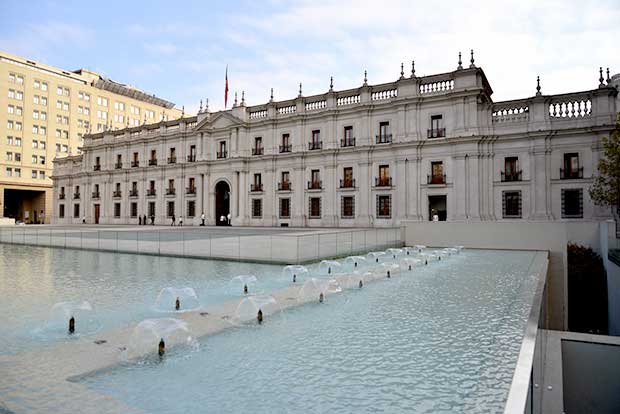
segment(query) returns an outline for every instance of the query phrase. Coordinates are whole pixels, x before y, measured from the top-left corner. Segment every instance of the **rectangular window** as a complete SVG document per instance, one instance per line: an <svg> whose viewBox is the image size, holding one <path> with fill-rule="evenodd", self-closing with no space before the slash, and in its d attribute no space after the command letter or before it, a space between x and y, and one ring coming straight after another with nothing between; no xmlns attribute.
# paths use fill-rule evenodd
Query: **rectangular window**
<svg viewBox="0 0 620 414"><path fill-rule="evenodd" d="M121 216L121 203L114 203L114 217L116 218L120 218Z"/></svg>
<svg viewBox="0 0 620 414"><path fill-rule="evenodd" d="M391 195L377 195L376 205L377 207L377 218L391 218Z"/></svg>
<svg viewBox="0 0 620 414"><path fill-rule="evenodd" d="M355 146L355 139L353 136L353 127L351 126L345 126L344 129L344 137L341 143L341 146L344 147Z"/></svg>
<svg viewBox="0 0 620 414"><path fill-rule="evenodd" d="M167 204L167 216L169 217L173 217L171 216L175 215L175 202L173 201L169 201Z"/></svg>
<svg viewBox="0 0 620 414"><path fill-rule="evenodd" d="M583 167L580 167L579 157L579 153L564 153L564 168L561 172L561 179L576 179L583 178Z"/></svg>
<svg viewBox="0 0 620 414"><path fill-rule="evenodd" d="M148 215L150 218L154 218L155 217L156 209L156 203L154 202L149 202L148 205Z"/></svg>
<svg viewBox="0 0 620 414"><path fill-rule="evenodd" d="M282 137L282 141L281 145L280 152L289 152L291 151L290 138L290 134L283 134Z"/></svg>
<svg viewBox="0 0 620 414"><path fill-rule="evenodd" d="M321 147L321 146L320 130L313 130L312 132L310 145L309 148L310 150L314 150L322 148Z"/></svg>
<svg viewBox="0 0 620 414"><path fill-rule="evenodd" d="M74 204L74 208L73 217L75 218L79 218L80 216L80 204Z"/></svg>
<svg viewBox="0 0 620 414"><path fill-rule="evenodd" d="M341 217L344 218L353 218L355 215L355 207L354 200L355 200L354 196L345 196L341 197Z"/></svg>
<svg viewBox="0 0 620 414"><path fill-rule="evenodd" d="M191 217L195 217L195 210L196 212L195 205L195 201L193 200L191 200L187 202L187 214L186 214L188 218Z"/></svg>
<svg viewBox="0 0 620 414"><path fill-rule="evenodd" d="M6 170L6 176L11 178L12 174L13 169L9 167L7 167Z"/></svg>
<svg viewBox="0 0 620 414"><path fill-rule="evenodd" d="M385 122L380 122L379 127L379 134L377 138L377 143L387 143L391 142L391 135L388 121L383 121Z"/></svg>
<svg viewBox="0 0 620 414"><path fill-rule="evenodd" d="M64 218L65 216L65 206L64 204L60 204L59 207L59 218Z"/></svg>
<svg viewBox="0 0 620 414"><path fill-rule="evenodd" d="M445 137L445 129L443 126L442 115L431 115L431 127L428 131L427 138L438 138Z"/></svg>
<svg viewBox="0 0 620 414"><path fill-rule="evenodd" d="M431 175L429 178L428 184L445 184L445 177L443 171L443 162L441 161L434 161L436 162L431 162Z"/></svg>
<svg viewBox="0 0 620 414"><path fill-rule="evenodd" d="M14 171L14 176L17 177L21 177L21 168L15 168Z"/></svg>
<svg viewBox="0 0 620 414"><path fill-rule="evenodd" d="M255 218L262 218L262 199L252 199L252 217Z"/></svg>
<svg viewBox="0 0 620 414"><path fill-rule="evenodd" d="M503 191L503 198L502 202L503 206L503 218L522 218L522 204L521 191Z"/></svg>
<svg viewBox="0 0 620 414"><path fill-rule="evenodd" d="M309 218L314 219L322 218L321 217L321 198L319 197L310 197L309 200Z"/></svg>
<svg viewBox="0 0 620 414"><path fill-rule="evenodd" d="M290 198L280 198L279 207L279 214L280 218L290 218Z"/></svg>
<svg viewBox="0 0 620 414"><path fill-rule="evenodd" d="M383 187L387 186L391 186L391 180L389 168L389 165L380 165L379 168L379 175L378 179L377 186L381 186Z"/></svg>
<svg viewBox="0 0 620 414"><path fill-rule="evenodd" d="M138 211L138 205L136 202L132 202L130 205L130 216L133 218L137 217Z"/></svg>
<svg viewBox="0 0 620 414"><path fill-rule="evenodd" d="M583 218L583 189L562 189L561 192L562 214L562 218Z"/></svg>

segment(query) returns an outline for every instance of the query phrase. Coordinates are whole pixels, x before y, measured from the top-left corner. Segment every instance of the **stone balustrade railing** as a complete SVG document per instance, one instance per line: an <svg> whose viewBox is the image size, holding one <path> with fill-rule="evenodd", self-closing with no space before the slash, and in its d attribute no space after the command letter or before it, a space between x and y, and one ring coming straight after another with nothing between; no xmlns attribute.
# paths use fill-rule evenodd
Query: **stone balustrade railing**
<svg viewBox="0 0 620 414"><path fill-rule="evenodd" d="M553 96L551 101L549 104L549 117L556 119L571 119L588 117L592 115L592 103L591 96L586 93L579 93L577 94L566 94Z"/></svg>
<svg viewBox="0 0 620 414"><path fill-rule="evenodd" d="M492 110L492 121L495 123L518 122L527 122L529 118L529 105L527 100L515 100L513 101L507 101L494 104Z"/></svg>
<svg viewBox="0 0 620 414"><path fill-rule="evenodd" d="M349 105L356 104L360 103L360 96L361 95L357 94L356 95L342 96L337 98L336 103L337 106Z"/></svg>
<svg viewBox="0 0 620 414"><path fill-rule="evenodd" d="M277 109L278 114L283 115L296 113L296 109L297 109L296 105L292 104L294 105L290 105L279 107Z"/></svg>

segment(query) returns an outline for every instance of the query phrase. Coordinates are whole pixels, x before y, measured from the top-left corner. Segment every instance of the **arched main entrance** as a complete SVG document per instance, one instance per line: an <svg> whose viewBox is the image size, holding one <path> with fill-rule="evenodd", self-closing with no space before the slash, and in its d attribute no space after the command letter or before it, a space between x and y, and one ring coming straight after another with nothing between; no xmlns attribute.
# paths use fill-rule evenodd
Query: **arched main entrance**
<svg viewBox="0 0 620 414"><path fill-rule="evenodd" d="M215 187L215 215L216 225L230 225L228 218L228 216L230 213L230 188L227 182L223 181L219 181ZM221 221L222 215L226 219Z"/></svg>

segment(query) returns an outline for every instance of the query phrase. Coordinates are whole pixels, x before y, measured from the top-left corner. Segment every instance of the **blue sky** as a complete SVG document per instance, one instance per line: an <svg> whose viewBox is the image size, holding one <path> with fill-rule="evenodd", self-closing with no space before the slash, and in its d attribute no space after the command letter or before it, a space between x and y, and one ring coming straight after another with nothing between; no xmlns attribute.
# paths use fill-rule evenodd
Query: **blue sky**
<svg viewBox="0 0 620 414"><path fill-rule="evenodd" d="M199 100L208 97L214 110L223 108L224 70L228 63L231 101L235 91L245 90L247 104L259 104L268 101L270 87L274 88L276 100L295 97L302 81L304 96L326 92L332 75L336 90L360 86L366 69L371 84L397 80L402 61L409 72L411 59L416 59L416 74L425 75L450 71L456 68L459 50L468 60L471 47L475 50L476 65L482 66L493 88L495 101L527 97L534 94L536 76L541 75L543 93L560 93L595 88L598 84L598 66L611 67L612 74L620 72L618 45L620 38L620 1L490 1L470 2L393 0L291 1L278 0L219 2L203 0L195 2L123 1L88 2L58 1L1 1L0 49L65 69L88 68L120 82L127 83L186 107L188 113L197 111Z"/></svg>

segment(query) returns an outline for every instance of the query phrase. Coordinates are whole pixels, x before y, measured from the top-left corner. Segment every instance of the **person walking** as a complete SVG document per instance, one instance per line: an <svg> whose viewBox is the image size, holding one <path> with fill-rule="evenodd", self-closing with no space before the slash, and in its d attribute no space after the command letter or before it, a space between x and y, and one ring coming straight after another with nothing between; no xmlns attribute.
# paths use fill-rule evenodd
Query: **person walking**
<svg viewBox="0 0 620 414"><path fill-rule="evenodd" d="M175 226L176 218L174 214L173 214L171 218L171 226Z"/></svg>
<svg viewBox="0 0 620 414"><path fill-rule="evenodd" d="M179 218L179 224L178 224L179 226L183 226L183 218L181 215Z"/></svg>
<svg viewBox="0 0 620 414"><path fill-rule="evenodd" d="M153 215L151 215L151 225L154 225L155 216Z"/></svg>
<svg viewBox="0 0 620 414"><path fill-rule="evenodd" d="M147 225L147 216L146 213L143 217L143 225Z"/></svg>
<svg viewBox="0 0 620 414"><path fill-rule="evenodd" d="M204 212L202 212L201 217L201 226L205 226L205 216Z"/></svg>
<svg viewBox="0 0 620 414"><path fill-rule="evenodd" d="M142 216L137 217L139 218L139 225L142 225Z"/></svg>

